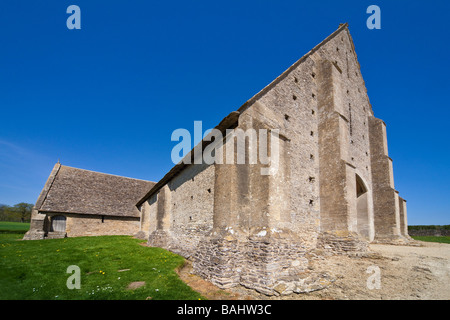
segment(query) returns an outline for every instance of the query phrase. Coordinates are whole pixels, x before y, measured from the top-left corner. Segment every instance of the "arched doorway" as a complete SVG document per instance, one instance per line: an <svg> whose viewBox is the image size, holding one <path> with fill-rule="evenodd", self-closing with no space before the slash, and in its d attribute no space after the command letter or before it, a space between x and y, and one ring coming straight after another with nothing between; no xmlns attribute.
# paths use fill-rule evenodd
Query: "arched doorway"
<svg viewBox="0 0 450 320"><path fill-rule="evenodd" d="M357 228L359 235L367 239L371 238L370 237L370 224L369 217L368 194L368 190L366 186L360 176L356 174L356 186L357 208Z"/></svg>
<svg viewBox="0 0 450 320"><path fill-rule="evenodd" d="M66 217L61 215L57 215L52 217L51 230L53 232L65 232L66 230Z"/></svg>

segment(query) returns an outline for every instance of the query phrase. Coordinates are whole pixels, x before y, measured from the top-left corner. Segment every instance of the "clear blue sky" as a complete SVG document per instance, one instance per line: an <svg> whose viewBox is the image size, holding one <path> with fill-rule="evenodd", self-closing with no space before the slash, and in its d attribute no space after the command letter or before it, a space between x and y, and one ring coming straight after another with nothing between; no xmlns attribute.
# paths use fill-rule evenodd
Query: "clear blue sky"
<svg viewBox="0 0 450 320"><path fill-rule="evenodd" d="M340 23L348 22L375 115L387 123L389 152L394 161L395 187L408 202L408 224L450 224L450 198L449 103L450 1L377 1L264 1L229 0L199 1L113 1L85 0L58 1L4 0L0 6L0 203L11 205L20 202L35 202L54 164L60 159L62 164L92 170L154 181L158 181L173 166L170 156L174 143L170 139L172 131L178 128L193 129L194 120L202 120L204 129L213 127L230 112L235 110L336 29ZM366 28L367 6L375 4L381 8L381 30L370 30ZM66 9L73 3L81 8L81 30L68 30Z"/></svg>

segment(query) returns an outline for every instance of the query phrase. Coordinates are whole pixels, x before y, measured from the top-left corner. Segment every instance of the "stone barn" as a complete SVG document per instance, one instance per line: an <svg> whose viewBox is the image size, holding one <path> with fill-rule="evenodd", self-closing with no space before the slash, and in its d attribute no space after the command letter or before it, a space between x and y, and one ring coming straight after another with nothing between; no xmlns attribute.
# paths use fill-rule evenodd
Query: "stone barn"
<svg viewBox="0 0 450 320"><path fill-rule="evenodd" d="M156 183L69 167L56 163L33 209L30 229L23 239L36 239L85 236L108 235L134 235L140 231L140 213L134 204Z"/></svg>
<svg viewBox="0 0 450 320"><path fill-rule="evenodd" d="M406 204L394 187L393 162L388 153L386 124L375 116L370 102L347 24L341 24L339 28L238 109L227 116L195 147L157 183L120 177L56 165L35 205L30 230L24 238L31 239L64 235L73 236L111 234L131 234L147 239L149 245L165 248L190 259L195 273L223 288L241 285L269 295L308 291L319 284L308 275L309 259L319 252L330 254L362 254L371 242L408 243ZM270 144L268 138L256 146L251 141L251 132L270 132ZM266 147L269 161L251 161L251 154ZM212 162L197 158L219 142L221 147L213 149L216 161ZM218 161L225 156L245 162Z"/></svg>
<svg viewBox="0 0 450 320"><path fill-rule="evenodd" d="M308 270L309 255L317 249L337 254L359 254L366 251L369 242L404 243L410 239L407 233L406 204L394 187L392 159L388 155L386 124L374 116L360 68L352 39L347 24L341 24L337 30L290 67L271 83L223 120L215 129L224 135L222 155L228 152L236 154L237 129L248 133L248 129L276 131L279 157L276 174L262 175L260 170L271 165L261 163L195 162L196 151L204 152L216 138L208 136L162 178L137 204L141 212L141 228L146 234L149 245L162 247L190 258L195 272L222 288L240 285L268 294L275 294L288 285L290 293L309 290L303 279ZM248 161L252 146L247 140L242 148Z"/></svg>

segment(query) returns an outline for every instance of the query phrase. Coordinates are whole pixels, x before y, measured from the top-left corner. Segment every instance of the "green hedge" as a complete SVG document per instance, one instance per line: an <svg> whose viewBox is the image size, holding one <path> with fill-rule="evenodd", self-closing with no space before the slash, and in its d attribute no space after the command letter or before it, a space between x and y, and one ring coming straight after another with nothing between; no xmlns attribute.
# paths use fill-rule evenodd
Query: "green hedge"
<svg viewBox="0 0 450 320"><path fill-rule="evenodd" d="M450 225L416 225L414 226L408 226L408 230L450 230Z"/></svg>

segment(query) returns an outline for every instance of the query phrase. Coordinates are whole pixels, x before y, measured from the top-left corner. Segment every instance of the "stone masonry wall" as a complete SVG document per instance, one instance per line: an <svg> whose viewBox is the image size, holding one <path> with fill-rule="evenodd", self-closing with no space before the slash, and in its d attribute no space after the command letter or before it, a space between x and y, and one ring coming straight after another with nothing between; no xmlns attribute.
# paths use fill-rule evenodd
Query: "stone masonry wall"
<svg viewBox="0 0 450 320"><path fill-rule="evenodd" d="M183 256L188 257L194 253L200 240L210 234L213 224L214 175L214 166L204 164L202 165L190 165L178 175L172 179L166 187L165 191L160 190L158 194L150 198L144 205L146 226L149 225L149 244L162 246L175 252ZM163 191L165 194L165 204L164 208L158 208L158 202L160 206ZM167 222L164 224L158 222L163 219Z"/></svg>
<svg viewBox="0 0 450 320"><path fill-rule="evenodd" d="M234 130L261 129L278 129L280 133L280 166L276 174L268 176L260 175L261 164L235 164L195 165L187 167L171 180L145 203L142 211L146 218L149 232L149 244L163 247L191 258L195 272L223 288L242 285L269 295L313 290L325 282L308 273L309 255L317 249L337 254L359 254L366 251L368 242L372 240L376 232L374 221L374 192L372 172L373 148L370 126L373 114L348 30L344 27L300 60L238 110L239 120ZM402 200L404 217L397 219L406 225L406 208ZM225 150L230 147L229 140L225 140Z"/></svg>
<svg viewBox="0 0 450 320"><path fill-rule="evenodd" d="M67 217L66 224L66 232L68 237L90 236L109 235L135 235L139 230L139 218L123 217L104 216L102 221L102 216L69 214L62 214Z"/></svg>

